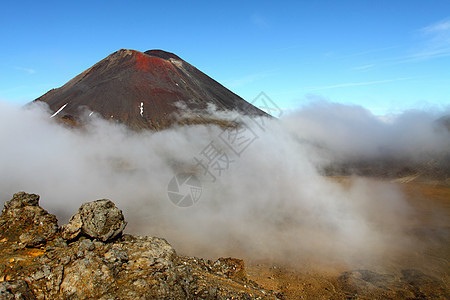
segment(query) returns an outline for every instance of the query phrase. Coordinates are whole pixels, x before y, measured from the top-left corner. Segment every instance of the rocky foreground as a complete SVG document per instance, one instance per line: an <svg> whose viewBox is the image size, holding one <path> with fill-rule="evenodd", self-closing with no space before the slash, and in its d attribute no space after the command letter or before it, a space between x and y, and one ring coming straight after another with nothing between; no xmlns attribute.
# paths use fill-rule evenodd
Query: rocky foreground
<svg viewBox="0 0 450 300"><path fill-rule="evenodd" d="M379 273L368 270L350 270L331 277L264 265L245 267L243 261L235 258L220 258L214 262L198 258L179 256L166 240L155 237L144 237L122 234L126 224L123 214L111 201L104 199L83 204L68 223L59 228L56 217L39 206L39 196L22 192L14 195L12 199L5 203L0 219L0 300L5 299L450 299L447 276L439 278L415 268L402 268L400 274ZM447 273L448 255L429 250L418 255L425 261L438 262L438 266L428 265L433 269L442 269ZM430 241L443 251L448 253L448 235ZM429 233L425 238L430 239Z"/></svg>
<svg viewBox="0 0 450 300"><path fill-rule="evenodd" d="M58 227L57 218L39 206L39 196L22 192L14 195L12 199L5 203L0 220L0 299L276 299L275 294L262 288L247 279L245 268L242 260L230 258L221 258L214 262L196 258L179 256L168 242L162 238L133 236L121 233L126 225L121 211L110 200L100 200L83 204L68 224Z"/></svg>

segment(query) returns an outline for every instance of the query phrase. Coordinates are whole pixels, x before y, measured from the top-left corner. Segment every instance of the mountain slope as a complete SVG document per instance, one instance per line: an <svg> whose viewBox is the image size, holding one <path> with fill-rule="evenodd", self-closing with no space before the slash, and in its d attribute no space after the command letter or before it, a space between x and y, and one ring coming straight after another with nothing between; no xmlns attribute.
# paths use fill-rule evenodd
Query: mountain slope
<svg viewBox="0 0 450 300"><path fill-rule="evenodd" d="M112 119L136 129L144 128L163 129L180 120L180 115L188 111L196 112L189 118L182 118L181 123L201 123L216 122L206 114L198 111L205 112L210 106L222 111L237 111L250 115L269 116L174 54L160 50L150 50L145 53L133 50L121 49L101 61L72 79L63 86L57 89L53 89L35 100L44 102L48 104L55 117L77 120L86 110L95 112L107 119Z"/></svg>

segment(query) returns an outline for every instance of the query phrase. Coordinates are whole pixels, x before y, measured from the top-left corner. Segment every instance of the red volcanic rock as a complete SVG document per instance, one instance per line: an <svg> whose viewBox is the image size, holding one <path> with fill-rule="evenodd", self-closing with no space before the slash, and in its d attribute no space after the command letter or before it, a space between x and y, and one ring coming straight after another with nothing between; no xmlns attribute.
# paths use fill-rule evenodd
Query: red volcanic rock
<svg viewBox="0 0 450 300"><path fill-rule="evenodd" d="M160 50L151 50L144 52L122 49L107 57L71 80L61 87L50 91L34 101L45 101L49 106L55 117L72 120L79 120L79 116L87 110L97 113L106 119L112 119L136 129L144 128L161 129L168 127L177 121L177 117L186 110L191 110L196 112L206 110L209 104L215 106L217 110L228 111L235 110L245 114L252 115L267 116L266 114L174 54ZM196 113L190 123L205 123L210 121L204 114Z"/></svg>

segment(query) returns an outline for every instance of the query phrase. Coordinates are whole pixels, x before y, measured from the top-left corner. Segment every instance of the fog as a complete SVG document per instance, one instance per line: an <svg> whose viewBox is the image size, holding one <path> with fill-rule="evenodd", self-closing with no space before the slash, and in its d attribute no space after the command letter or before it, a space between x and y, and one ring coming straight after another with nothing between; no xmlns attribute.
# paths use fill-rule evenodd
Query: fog
<svg viewBox="0 0 450 300"><path fill-rule="evenodd" d="M357 158L376 158L387 154L422 161L448 155L450 147L450 132L434 120L449 113L450 109L408 111L398 115L380 118L361 107L317 101L280 119L251 119L232 113L221 113L221 117L243 121L245 125L234 145L227 144L228 131L219 127L202 125L175 128L158 132L133 132L118 124L92 116L86 118L87 125L78 129L71 129L56 122L42 104L22 107L0 102L0 200L2 204L19 191L40 194L40 205L58 217L60 224L66 223L82 203L103 198L111 199L124 213L128 224L125 232L166 238L180 254L213 258L231 256L286 263L301 261L358 266L377 262L388 254L415 247L415 243L407 233L405 225L414 214L398 187L391 183L357 177L346 185L320 175L321 168L338 160ZM191 207L178 207L168 198L168 184L177 173L193 171L201 182L201 197ZM209 174L197 161L205 158L212 145L220 151L221 171L211 165Z"/></svg>

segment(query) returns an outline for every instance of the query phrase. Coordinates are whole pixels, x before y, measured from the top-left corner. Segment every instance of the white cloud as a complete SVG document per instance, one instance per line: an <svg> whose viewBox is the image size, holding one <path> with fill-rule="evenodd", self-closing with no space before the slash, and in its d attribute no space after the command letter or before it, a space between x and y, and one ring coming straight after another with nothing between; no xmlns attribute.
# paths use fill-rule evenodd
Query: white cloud
<svg viewBox="0 0 450 300"><path fill-rule="evenodd" d="M368 65L364 65L352 68L355 70L367 70L375 66L375 64L366 64Z"/></svg>
<svg viewBox="0 0 450 300"><path fill-rule="evenodd" d="M409 57L413 60L423 60L435 58L449 56L450 54L450 19L448 18L435 23L420 29L419 31L425 39L422 46L420 50Z"/></svg>
<svg viewBox="0 0 450 300"><path fill-rule="evenodd" d="M29 74L33 74L36 73L36 70L31 68L19 67L15 67L16 70L23 71Z"/></svg>
<svg viewBox="0 0 450 300"><path fill-rule="evenodd" d="M404 156L424 157L423 153L449 150L449 133L434 131L432 125L437 116L421 112L405 114L388 123L382 122L362 107L318 102L278 120L266 120L265 133L252 120L248 120L249 128L259 136L239 157L224 145L223 151L235 162L214 182L199 168L197 174L202 180L202 197L195 206L183 210L171 204L167 194L168 183L178 171L184 168L196 170L194 158L211 142L219 144L223 129L213 126L178 127L158 132L132 132L114 123L92 117L89 124L82 130L70 130L49 118L50 113L43 107L31 106L23 109L0 102L0 176L0 201L8 200L14 192L23 190L40 194L42 206L58 216L60 222L65 222L83 202L103 198L110 198L123 210L129 222L127 230L139 234L148 234L165 237L183 254L205 256L210 259L224 256L251 257L255 259L277 259L284 263L303 260L322 262L328 265L334 261L353 263L380 258L397 247L410 249L409 238L404 232L404 226L411 217L401 192L390 184L359 180L347 188L321 176L316 168L336 157L367 155L378 156L381 149L389 149Z"/></svg>
<svg viewBox="0 0 450 300"><path fill-rule="evenodd" d="M425 27L421 29L422 32L426 34L434 34L438 33L439 34L443 33L443 32L448 34L450 31L450 19L445 19L438 22Z"/></svg>
<svg viewBox="0 0 450 300"><path fill-rule="evenodd" d="M41 106L30 106L24 109L0 102L0 197L0 201L8 200L14 192L22 190L41 194L41 205L56 215L63 224L83 202L109 197L123 211L129 223L127 231L144 235L149 234L166 238L183 254L204 256L211 260L221 256L251 257L256 260L275 259L285 264L303 260L321 262L328 266L334 262L352 263L385 260L385 254L404 247L409 250L411 245L421 245L416 241L410 242L404 224L412 217L400 191L390 184L360 179L346 188L319 175L317 167L339 156L379 155L379 149L390 149L396 153L422 158L429 151L449 151L450 133L434 131L432 125L437 116L416 112L403 115L389 123L382 122L362 107L318 102L278 120L265 120L265 133L252 120L248 120L249 128L259 136L240 156L236 156L225 144L222 149L235 162L213 183L203 169L196 169L194 158L210 143L220 144L221 127L203 125L180 127L158 132L131 132L115 123L91 117L84 130L73 130L62 126L49 117L50 113ZM181 209L173 205L168 198L168 183L177 172L187 168L196 172L202 180L202 197L192 208Z"/></svg>
<svg viewBox="0 0 450 300"><path fill-rule="evenodd" d="M411 79L410 77L408 78L401 78L382 80L375 81L359 82L344 83L338 84L325 86L311 87L306 87L303 89L307 89L313 91L321 90L338 88L349 87L359 86L372 85L386 83Z"/></svg>

